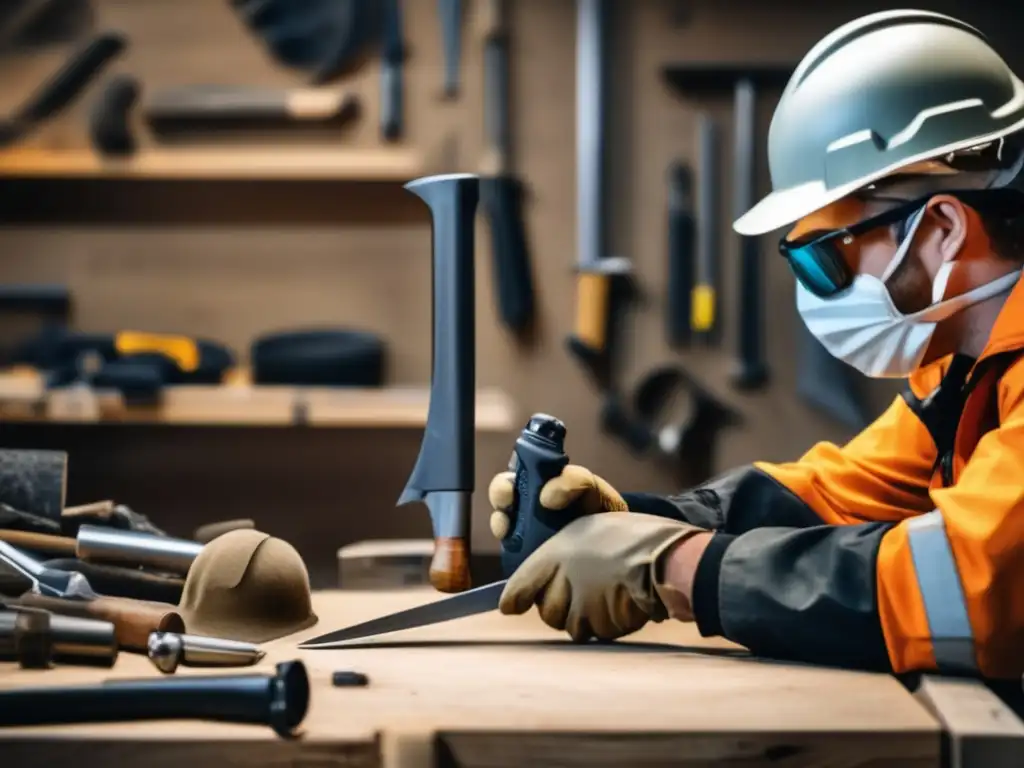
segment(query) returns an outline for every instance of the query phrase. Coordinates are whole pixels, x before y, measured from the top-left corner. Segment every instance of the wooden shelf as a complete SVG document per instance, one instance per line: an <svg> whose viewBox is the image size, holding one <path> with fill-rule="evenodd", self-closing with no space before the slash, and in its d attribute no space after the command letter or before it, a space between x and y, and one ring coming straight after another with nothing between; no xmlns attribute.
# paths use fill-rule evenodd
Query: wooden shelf
<svg viewBox="0 0 1024 768"><path fill-rule="evenodd" d="M425 425L429 402L429 390L425 387L394 387L374 389L274 386L244 384L176 386L166 388L156 405L127 405L119 393L98 391L74 387L43 392L37 378L20 375L0 375L0 423L135 424L197 426L283 426L400 429L422 429ZM477 393L476 424L478 431L503 432L515 429L515 410L508 394L494 389L482 389Z"/></svg>
<svg viewBox="0 0 1024 768"><path fill-rule="evenodd" d="M89 150L47 150L24 148L0 152L0 177L42 178L225 180L284 180L301 181L324 180L379 181L403 182L422 175L422 160L415 151L399 149L343 149L275 147L147 149L130 158L120 159L103 158Z"/></svg>

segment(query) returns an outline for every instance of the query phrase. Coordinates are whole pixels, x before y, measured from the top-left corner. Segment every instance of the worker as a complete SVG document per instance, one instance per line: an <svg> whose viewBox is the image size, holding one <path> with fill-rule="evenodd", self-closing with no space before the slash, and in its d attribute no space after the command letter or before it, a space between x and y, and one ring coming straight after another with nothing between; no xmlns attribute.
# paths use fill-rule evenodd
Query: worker
<svg viewBox="0 0 1024 768"><path fill-rule="evenodd" d="M615 639L666 618L695 623L702 636L722 636L766 657L899 673L930 670L1020 681L1024 668L1024 287L1018 280L1024 262L1023 85L977 29L948 16L917 10L877 12L846 24L822 39L798 65L773 115L767 144L773 191L733 224L742 236L784 231L779 247L796 278L796 304L805 324L830 353L871 377L905 378L909 388L872 424L842 447L822 441L793 463L753 463L679 495L621 494L589 470L572 464L542 489L541 504L552 509L574 508L588 513L570 523L528 558L506 584L499 610L516 615L537 606L544 622L579 639ZM491 481L492 531L499 540L508 533L512 486L507 472Z"/></svg>

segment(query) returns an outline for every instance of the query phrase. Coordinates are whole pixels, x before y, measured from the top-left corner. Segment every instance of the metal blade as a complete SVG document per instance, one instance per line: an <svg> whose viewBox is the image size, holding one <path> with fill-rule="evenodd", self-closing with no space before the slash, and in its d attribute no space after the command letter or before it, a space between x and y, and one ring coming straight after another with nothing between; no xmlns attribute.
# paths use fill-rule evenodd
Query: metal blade
<svg viewBox="0 0 1024 768"><path fill-rule="evenodd" d="M500 597L507 580L501 580L430 603L374 619L311 639L300 644L299 649L321 649L338 647L345 641L444 622L497 609Z"/></svg>
<svg viewBox="0 0 1024 768"><path fill-rule="evenodd" d="M76 599L91 599L98 596L92 589L86 578L79 573L47 568L39 561L17 548L5 542L0 541L0 561L32 582L34 592L43 595Z"/></svg>

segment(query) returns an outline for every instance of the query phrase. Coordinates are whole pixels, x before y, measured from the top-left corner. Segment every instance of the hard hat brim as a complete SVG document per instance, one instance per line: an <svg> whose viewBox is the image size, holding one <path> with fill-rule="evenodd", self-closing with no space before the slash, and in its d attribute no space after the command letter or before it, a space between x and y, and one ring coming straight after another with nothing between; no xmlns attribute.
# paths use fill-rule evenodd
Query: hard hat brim
<svg viewBox="0 0 1024 768"><path fill-rule="evenodd" d="M774 191L761 200L733 223L734 232L744 236L756 236L768 233L793 223L829 205L856 190L859 184L828 190L822 182L813 182L792 188Z"/></svg>

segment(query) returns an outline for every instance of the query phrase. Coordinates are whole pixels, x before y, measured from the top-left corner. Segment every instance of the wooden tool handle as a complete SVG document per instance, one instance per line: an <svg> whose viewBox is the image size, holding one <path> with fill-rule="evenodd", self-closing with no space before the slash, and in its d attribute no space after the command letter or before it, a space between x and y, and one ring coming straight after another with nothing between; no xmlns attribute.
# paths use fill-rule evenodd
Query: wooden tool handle
<svg viewBox="0 0 1024 768"><path fill-rule="evenodd" d="M435 549L429 572L430 581L433 587L442 593L455 593L467 590L471 585L469 547L467 542L464 538L442 537L435 540Z"/></svg>
<svg viewBox="0 0 1024 768"><path fill-rule="evenodd" d="M19 598L19 604L46 609L56 614L98 619L110 622L114 625L118 647L132 650L144 650L147 646L149 634L154 631L164 631L181 633L185 631L184 623L175 606L115 597L100 597L87 601L70 600L28 593Z"/></svg>
<svg viewBox="0 0 1024 768"><path fill-rule="evenodd" d="M39 533L11 530L0 530L0 540L13 545L34 551L49 554L74 557L76 553L76 542L74 538Z"/></svg>
<svg viewBox="0 0 1024 768"><path fill-rule="evenodd" d="M149 633L156 631L184 633L185 629L184 622L177 610L176 606L112 597L101 597L90 601L95 616L111 622L115 625L116 636L120 647L138 650L147 648Z"/></svg>
<svg viewBox="0 0 1024 768"><path fill-rule="evenodd" d="M597 355L605 350L607 332L610 295L610 275L601 273L580 273L577 277L577 308L575 328L575 340Z"/></svg>

